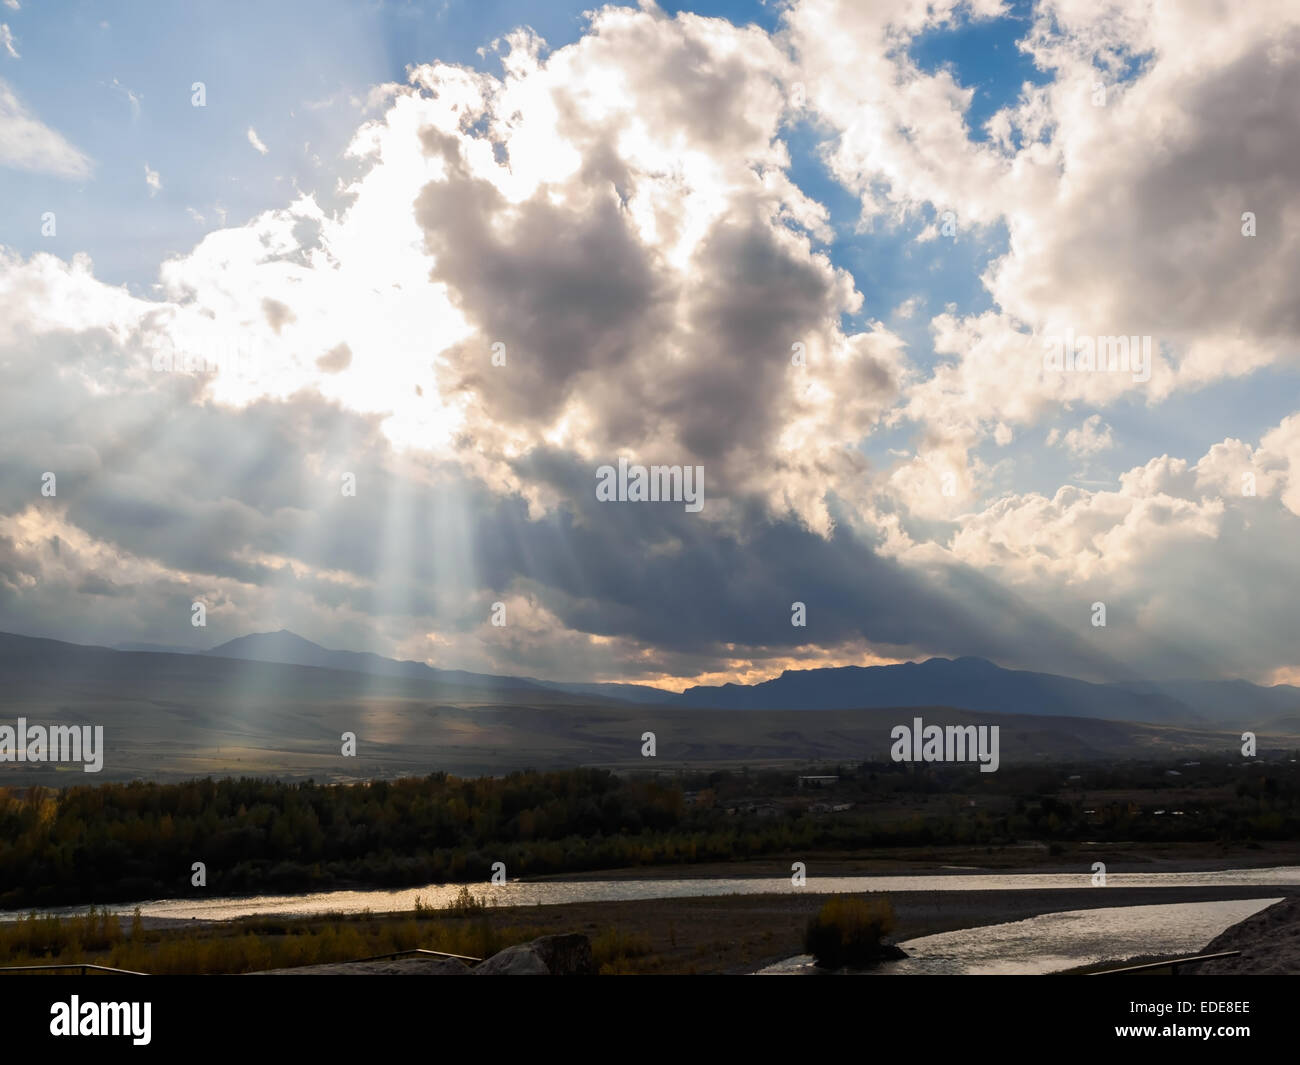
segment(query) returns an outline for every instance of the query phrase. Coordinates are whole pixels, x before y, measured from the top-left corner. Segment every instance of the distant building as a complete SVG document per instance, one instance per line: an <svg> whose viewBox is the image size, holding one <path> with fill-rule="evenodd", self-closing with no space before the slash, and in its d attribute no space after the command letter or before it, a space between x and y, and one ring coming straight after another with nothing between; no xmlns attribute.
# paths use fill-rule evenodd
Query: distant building
<svg viewBox="0 0 1300 1065"><path fill-rule="evenodd" d="M838 783L839 779L838 775L802 775L797 778L798 787L803 788L816 788L831 787Z"/></svg>

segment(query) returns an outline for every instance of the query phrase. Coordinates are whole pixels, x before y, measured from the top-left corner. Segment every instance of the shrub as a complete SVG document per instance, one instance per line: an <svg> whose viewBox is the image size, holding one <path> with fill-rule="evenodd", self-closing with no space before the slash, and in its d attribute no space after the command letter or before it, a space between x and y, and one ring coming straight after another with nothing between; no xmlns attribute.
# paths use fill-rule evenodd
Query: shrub
<svg viewBox="0 0 1300 1065"><path fill-rule="evenodd" d="M476 916L485 912L487 908L487 899L477 898L472 894L467 886L462 885L457 895L438 911L443 915L455 917ZM422 912L419 905L416 912Z"/></svg>
<svg viewBox="0 0 1300 1065"><path fill-rule="evenodd" d="M805 936L805 951L813 955L816 965L826 968L837 968L879 960L887 953L881 940L894 929L894 914L888 898L836 895L826 902L809 922Z"/></svg>
<svg viewBox="0 0 1300 1065"><path fill-rule="evenodd" d="M650 939L642 933L630 932L615 928L609 928L594 937L591 941L593 959L601 973L618 973L626 971L630 960L652 954L653 947Z"/></svg>

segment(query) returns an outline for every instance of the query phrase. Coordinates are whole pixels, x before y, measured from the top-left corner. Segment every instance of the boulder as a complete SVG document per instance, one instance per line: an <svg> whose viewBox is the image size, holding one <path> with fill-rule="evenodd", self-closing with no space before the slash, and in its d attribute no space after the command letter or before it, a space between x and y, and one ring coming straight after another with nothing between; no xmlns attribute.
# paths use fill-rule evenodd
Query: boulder
<svg viewBox="0 0 1300 1065"><path fill-rule="evenodd" d="M531 944L521 944L504 949L473 968L473 975L550 975L550 970L538 952L533 949Z"/></svg>
<svg viewBox="0 0 1300 1065"><path fill-rule="evenodd" d="M590 942L585 935L574 933L545 936L526 943L504 949L481 963L472 970L475 975L591 975L597 972L593 959Z"/></svg>
<svg viewBox="0 0 1300 1065"><path fill-rule="evenodd" d="M1175 975L1271 975L1300 973L1300 897L1291 896L1267 907L1222 932L1198 953L1210 954L1236 950L1242 952L1237 956L1182 966L1175 970Z"/></svg>
<svg viewBox="0 0 1300 1065"><path fill-rule="evenodd" d="M421 957L348 962L328 963L260 971L249 975L466 975L472 971L463 963L453 959Z"/></svg>

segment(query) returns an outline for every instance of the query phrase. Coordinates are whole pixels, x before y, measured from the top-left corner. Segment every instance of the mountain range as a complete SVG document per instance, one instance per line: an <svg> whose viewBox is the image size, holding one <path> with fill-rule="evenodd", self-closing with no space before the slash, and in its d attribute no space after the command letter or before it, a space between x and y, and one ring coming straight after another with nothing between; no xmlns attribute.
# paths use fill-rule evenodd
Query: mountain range
<svg viewBox="0 0 1300 1065"><path fill-rule="evenodd" d="M328 649L287 630L242 636L205 651L153 644L127 644L111 650L1 633L0 642L10 653L5 674L14 668L17 648L42 646L41 659L58 659L58 647L119 657L119 666L146 658L221 659L295 666L404 681L403 692L450 693L458 702L471 699L552 702L559 696L581 701L740 711L773 710L841 710L898 707L944 706L972 711L1046 717L1070 717L1189 726L1266 728L1274 721L1300 714L1300 688L1284 685L1266 687L1241 680L1213 681L1186 680L1096 683L1058 675L1007 669L979 657L937 658L894 665L790 670L773 679L750 685L693 686L678 694L644 685L545 681L530 677L483 674L388 658L374 653ZM21 685L23 678L10 674L7 682Z"/></svg>
<svg viewBox="0 0 1300 1065"><path fill-rule="evenodd" d="M1237 753L1243 728L1259 732L1261 750L1291 751L1300 746L1300 691L1228 681L1103 685L1052 675L1003 669L983 659L936 659L899 665L790 671L762 684L696 687L677 694L637 685L571 684L441 669L365 653L329 650L288 631L244 636L204 652L154 645L141 649L115 649L0 633L0 719L24 718L47 725L103 725L107 751L102 779L189 779L213 774L354 780L443 771L470 774L583 765L644 769L641 738L648 730L658 735L657 769L805 764L887 759L892 727L921 715L927 723L999 724L1003 734L1003 762L1086 761ZM90 783L65 767L5 764L5 778L27 783ZM339 757L347 734L357 737L356 757Z"/></svg>
<svg viewBox="0 0 1300 1065"><path fill-rule="evenodd" d="M287 664L430 681L467 689L545 691L668 707L746 710L833 710L940 705L976 711L1189 725L1235 725L1263 727L1278 717L1300 713L1300 688L1284 685L1269 687L1242 681L1149 681L1100 684L1052 674L1006 669L980 657L938 658L885 666L824 668L786 671L774 679L750 685L693 686L678 694L638 684L564 683L434 668L420 662L395 660L372 653L330 650L287 630L242 636L202 653L208 656Z"/></svg>

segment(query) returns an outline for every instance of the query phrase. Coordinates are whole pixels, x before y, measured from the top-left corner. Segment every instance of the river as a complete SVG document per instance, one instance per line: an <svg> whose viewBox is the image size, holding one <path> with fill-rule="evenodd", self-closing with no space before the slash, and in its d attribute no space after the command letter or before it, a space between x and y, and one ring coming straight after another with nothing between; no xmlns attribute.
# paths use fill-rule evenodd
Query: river
<svg viewBox="0 0 1300 1065"><path fill-rule="evenodd" d="M765 893L840 893L942 891L1008 891L1053 888L1088 888L1092 882L1090 873L957 873L949 874L895 876L809 877L805 887L794 887L789 878L720 878L510 881L499 885L469 885L475 895L495 905L549 905L566 903ZM307 894L150 900L110 906L116 912L128 914L138 906L143 916L177 919L228 920L251 915L306 916L335 913L410 911L419 897L426 905L445 906L460 892L461 885L436 884L400 890L331 891ZM1215 887L1300 885L1300 866L1212 871L1153 873L1112 873L1107 876L1108 887ZM86 905L37 910L48 915L85 912ZM14 919L29 911L0 911L0 919Z"/></svg>
<svg viewBox="0 0 1300 1065"><path fill-rule="evenodd" d="M1074 967L1141 956L1166 956L1196 953L1225 929L1279 900L1249 899L1229 901L1114 907L1051 913L1013 922L966 929L916 938L899 944L910 956L906 959L882 963L862 975L928 975L959 974L982 975L1043 974ZM761 970L759 975L809 975L818 973L809 955L799 955Z"/></svg>

